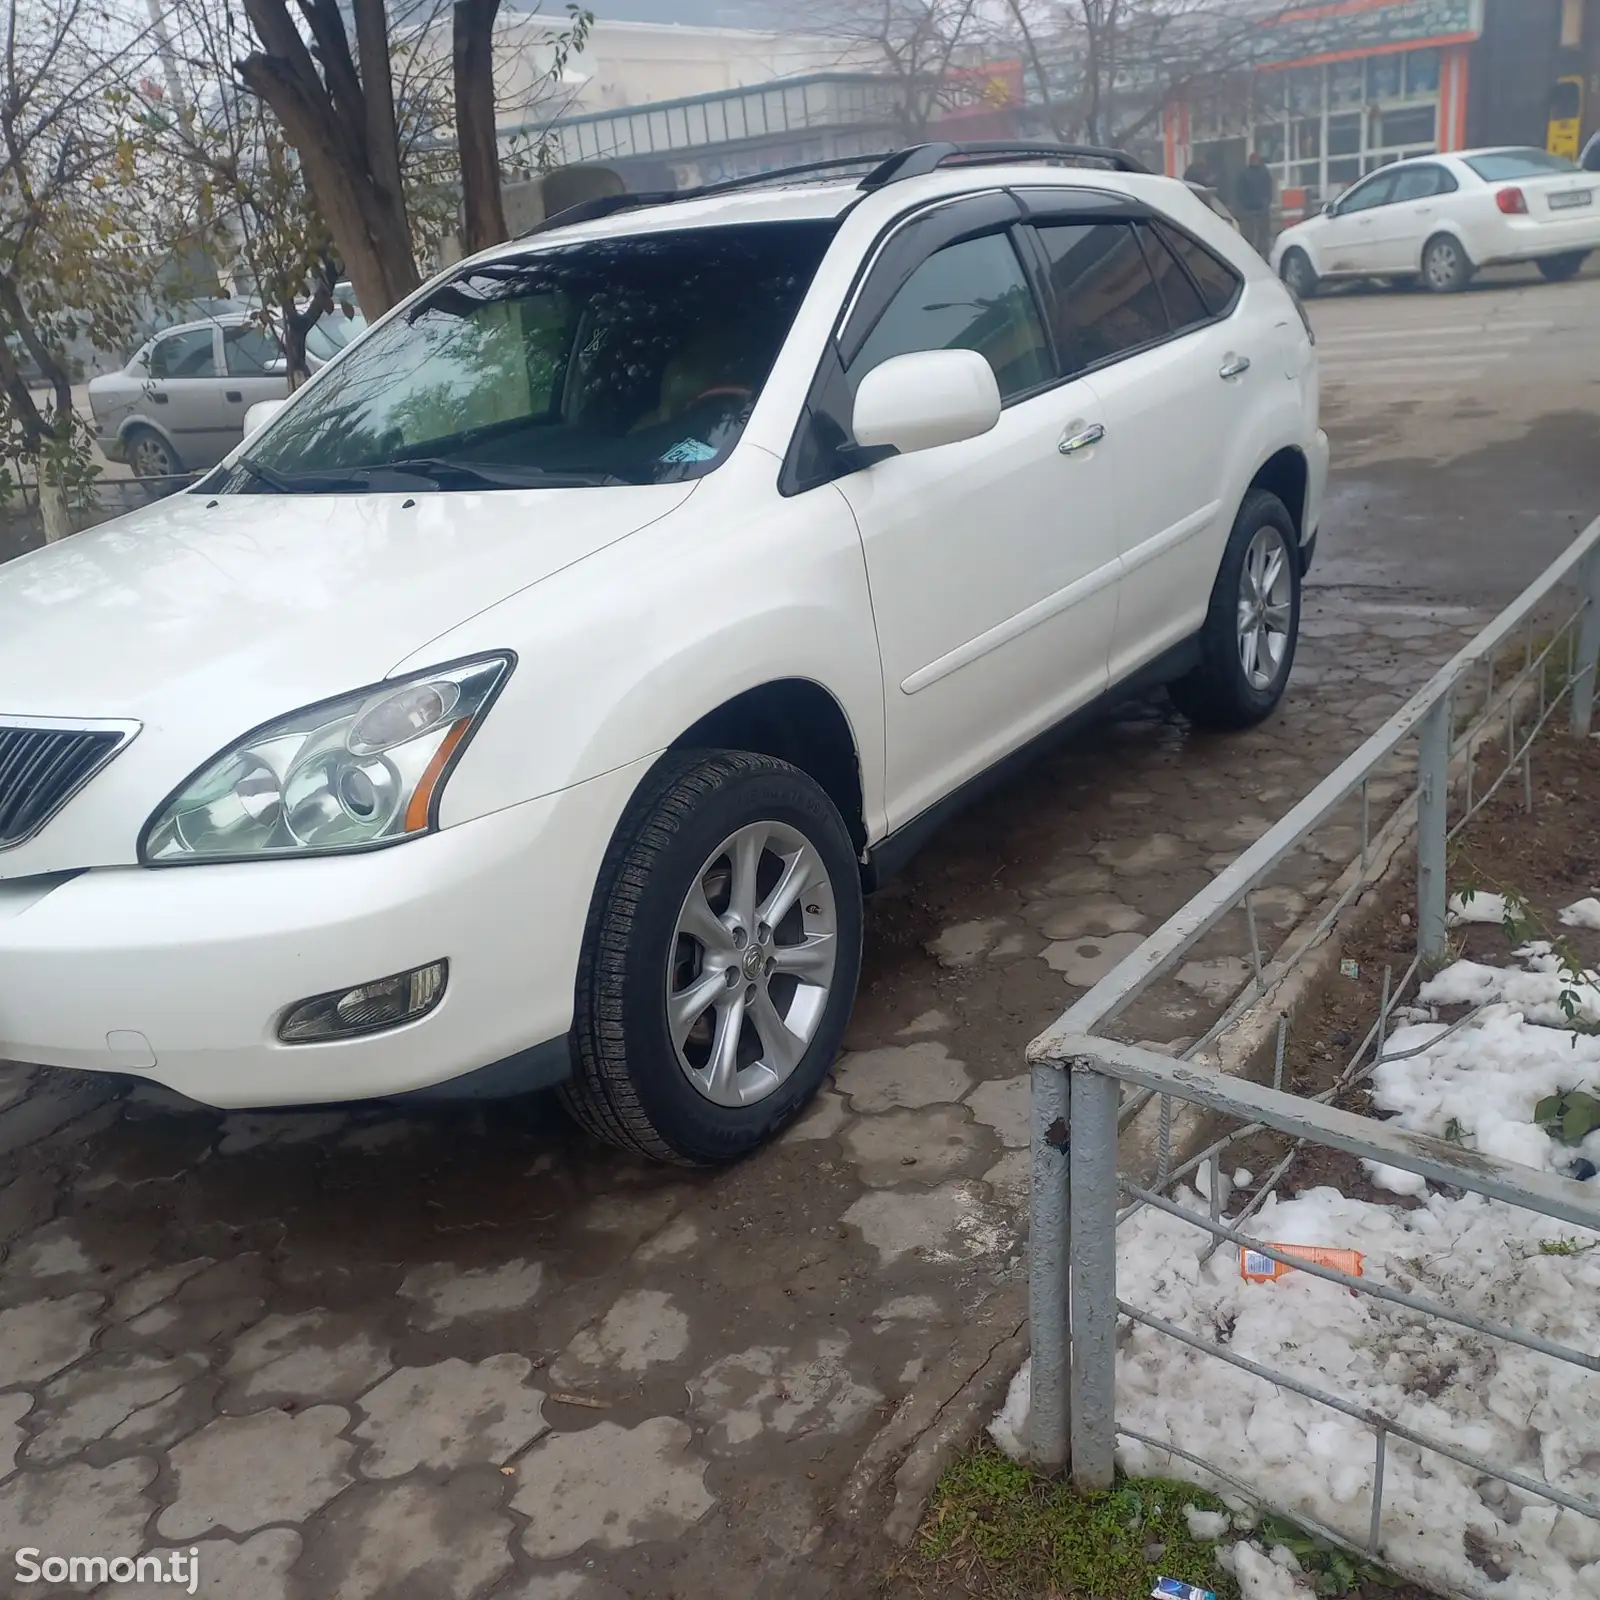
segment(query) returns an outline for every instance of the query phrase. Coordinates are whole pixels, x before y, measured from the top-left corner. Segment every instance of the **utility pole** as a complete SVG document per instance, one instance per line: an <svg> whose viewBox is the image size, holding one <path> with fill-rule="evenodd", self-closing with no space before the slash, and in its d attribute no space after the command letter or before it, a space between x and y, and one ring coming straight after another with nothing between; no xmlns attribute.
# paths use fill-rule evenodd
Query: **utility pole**
<svg viewBox="0 0 1600 1600"><path fill-rule="evenodd" d="M183 93L182 80L161 0L145 0L162 66L167 94L175 112L181 115L187 110Z"/></svg>

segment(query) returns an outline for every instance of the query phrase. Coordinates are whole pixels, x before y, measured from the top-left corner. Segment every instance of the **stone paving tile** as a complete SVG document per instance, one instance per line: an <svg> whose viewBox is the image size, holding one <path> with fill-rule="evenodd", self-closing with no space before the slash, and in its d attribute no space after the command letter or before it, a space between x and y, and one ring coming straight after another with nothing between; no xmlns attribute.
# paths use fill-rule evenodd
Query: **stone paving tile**
<svg viewBox="0 0 1600 1600"><path fill-rule="evenodd" d="M325 1405L294 1413L273 1409L238 1418L219 1418L172 1449L168 1459L176 1482L173 1500L160 1515L157 1529L165 1540L181 1541L217 1531L242 1534L272 1523L300 1522L322 1508L353 1481L346 1467L355 1447L341 1437L351 1418L342 1407Z"/></svg>
<svg viewBox="0 0 1600 1600"><path fill-rule="evenodd" d="M715 1503L704 1482L706 1462L692 1451L690 1427L673 1417L653 1417L630 1429L605 1421L583 1431L549 1436L524 1460L512 1506L529 1519L522 1536L523 1547L534 1560L566 1556L590 1544L607 1550L676 1536L700 1520Z"/></svg>
<svg viewBox="0 0 1600 1600"><path fill-rule="evenodd" d="M352 1433L369 1444L360 1461L360 1471L369 1478L401 1478L420 1466L445 1473L476 1464L501 1465L548 1429L542 1413L544 1390L531 1386L532 1362L522 1355L502 1354L472 1365L455 1357L428 1367L399 1369L362 1397L358 1406L364 1417Z"/></svg>
<svg viewBox="0 0 1600 1600"><path fill-rule="evenodd" d="M1472 630L1469 616L1435 627L1311 591L1301 669L1282 714L1236 738L1199 737L1160 702L1135 705L1050 756L947 828L869 908L861 996L830 1085L771 1150L720 1174L671 1172L591 1147L541 1101L500 1107L217 1114L165 1093L0 1066L0 1148L12 1162L0 1197L0 1542L123 1554L197 1544L210 1600L443 1600L643 1600L669 1594L819 1600L851 1591L849 1552L818 1532L865 1443L966 1332L1021 1292L1028 1175L1026 1042L1294 802ZM1233 915L1125 1020L1127 1037L1174 1049L1200 1032L1249 966L1246 922ZM1360 811L1352 804L1257 894L1257 923L1269 948L1318 900L1357 846ZM1375 820L1399 798L1410 763L1399 757L1370 790Z"/></svg>
<svg viewBox="0 0 1600 1600"><path fill-rule="evenodd" d="M472 1600L513 1569L509 1542L514 1523L501 1505L502 1481L495 1473L485 1477L467 1473L442 1484L418 1479L386 1485L362 1485L344 1494L331 1509L303 1566L308 1588L344 1600Z"/></svg>

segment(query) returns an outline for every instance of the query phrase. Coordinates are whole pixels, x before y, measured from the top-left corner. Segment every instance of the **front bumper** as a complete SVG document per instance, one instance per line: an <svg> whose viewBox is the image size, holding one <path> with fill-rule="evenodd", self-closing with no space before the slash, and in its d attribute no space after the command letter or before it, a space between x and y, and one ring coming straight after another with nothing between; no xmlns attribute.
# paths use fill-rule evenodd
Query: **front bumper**
<svg viewBox="0 0 1600 1600"><path fill-rule="evenodd" d="M115 868L0 883L0 1057L72 1069L131 1073L220 1108L293 1105L387 1096L442 1084L569 1033L580 945L599 864L648 759L575 787L390 848L352 856L155 869ZM283 1045L274 1032L283 1009L306 997L409 969L445 957L451 965L444 999L425 1017L385 1032L341 1041Z"/></svg>

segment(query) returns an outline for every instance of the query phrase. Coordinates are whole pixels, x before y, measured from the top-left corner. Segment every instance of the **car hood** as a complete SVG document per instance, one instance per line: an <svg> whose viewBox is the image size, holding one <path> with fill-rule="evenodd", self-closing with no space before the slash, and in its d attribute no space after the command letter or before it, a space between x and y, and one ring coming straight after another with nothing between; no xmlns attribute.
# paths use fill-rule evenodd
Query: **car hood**
<svg viewBox="0 0 1600 1600"><path fill-rule="evenodd" d="M69 719L135 718L143 729L110 771L130 779L147 772L152 804L217 751L263 721L381 679L464 620L676 509L696 488L690 484L415 495L182 495L0 566L0 713ZM0 876L14 875L30 845L0 858Z"/></svg>
<svg viewBox="0 0 1600 1600"><path fill-rule="evenodd" d="M241 496L182 495L0 566L0 710L39 715L175 718L190 700L229 700L241 732L258 719L382 678L401 661L479 611L642 527L680 505L695 485L636 486L474 494Z"/></svg>

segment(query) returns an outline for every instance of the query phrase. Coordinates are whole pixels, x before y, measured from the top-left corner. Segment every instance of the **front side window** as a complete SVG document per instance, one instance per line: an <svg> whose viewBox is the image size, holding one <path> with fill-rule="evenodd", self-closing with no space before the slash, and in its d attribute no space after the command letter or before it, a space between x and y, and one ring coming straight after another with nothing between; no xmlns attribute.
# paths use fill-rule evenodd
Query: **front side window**
<svg viewBox="0 0 1600 1600"><path fill-rule="evenodd" d="M227 489L411 490L662 483L703 475L725 457L739 436L832 235L833 221L756 224L630 235L565 245L473 268L444 284L350 350L256 439Z"/></svg>
<svg viewBox="0 0 1600 1600"><path fill-rule="evenodd" d="M1047 256L1054 295L1055 335L1064 373L1073 376L1096 364L1168 337L1169 326L1161 296L1133 227L1127 223L1045 224L1037 230Z"/></svg>
<svg viewBox="0 0 1600 1600"><path fill-rule="evenodd" d="M1537 178L1570 173L1580 170L1570 159L1530 147L1463 158L1478 176L1489 182Z"/></svg>
<svg viewBox="0 0 1600 1600"><path fill-rule="evenodd" d="M893 356L926 350L965 349L981 353L993 368L1003 400L1048 382L1052 375L1046 338L1026 275L1007 235L998 233L953 243L935 252L911 273L869 334L846 374L853 384L874 367Z"/></svg>
<svg viewBox="0 0 1600 1600"><path fill-rule="evenodd" d="M212 331L208 326L168 335L156 341L151 350L148 367L151 377L158 379L209 378L217 376Z"/></svg>
<svg viewBox="0 0 1600 1600"><path fill-rule="evenodd" d="M1393 196L1396 175L1385 172L1354 188L1338 202L1338 211L1341 216L1371 209L1389 203Z"/></svg>

